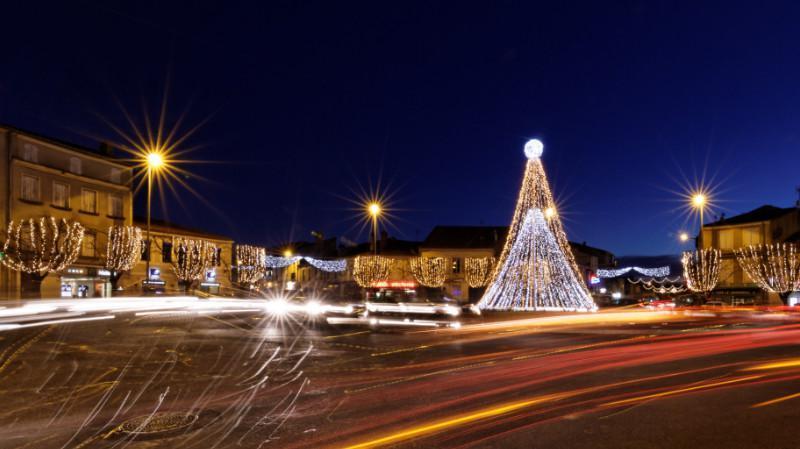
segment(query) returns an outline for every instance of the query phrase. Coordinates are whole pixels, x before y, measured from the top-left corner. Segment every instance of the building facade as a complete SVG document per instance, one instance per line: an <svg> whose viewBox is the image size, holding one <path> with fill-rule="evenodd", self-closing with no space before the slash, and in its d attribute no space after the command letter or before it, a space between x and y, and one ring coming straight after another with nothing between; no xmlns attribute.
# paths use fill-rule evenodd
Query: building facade
<svg viewBox="0 0 800 449"><path fill-rule="evenodd" d="M734 299L752 299L758 302L781 302L776 295L767 295L751 280L738 264L733 250L751 245L800 241L800 207L781 208L769 205L765 205L756 209L733 217L721 219L703 226L701 235L697 238L697 247L702 248L715 248L721 250L722 258L719 281L716 290L716 294Z"/></svg>
<svg viewBox="0 0 800 449"><path fill-rule="evenodd" d="M169 293L182 292L184 288L179 282L174 270L174 264L178 262L175 244L177 239L203 240L212 243L216 248L216 253L210 266L206 268L202 278L194 287L200 291L216 295L231 293L232 282L233 238L197 230L153 219L151 225L150 272L147 276L147 251L143 249L141 259L130 272L125 274L119 281L119 286L124 290L140 291L147 287L158 292ZM142 229L143 237L147 226L146 220L136 218L134 225Z"/></svg>
<svg viewBox="0 0 800 449"><path fill-rule="evenodd" d="M103 268L108 229L114 225L130 225L132 221L131 167L117 160L110 154L47 138L30 132L7 126L0 126L0 170L4 175L4 181L0 183L1 219L4 239L10 222L43 217L52 217L80 222L86 228L78 260L62 272L49 274L41 283L41 295L46 298L61 297L93 297L110 295L109 272ZM5 298L24 296L30 284L26 274L3 267L0 272L0 284Z"/></svg>

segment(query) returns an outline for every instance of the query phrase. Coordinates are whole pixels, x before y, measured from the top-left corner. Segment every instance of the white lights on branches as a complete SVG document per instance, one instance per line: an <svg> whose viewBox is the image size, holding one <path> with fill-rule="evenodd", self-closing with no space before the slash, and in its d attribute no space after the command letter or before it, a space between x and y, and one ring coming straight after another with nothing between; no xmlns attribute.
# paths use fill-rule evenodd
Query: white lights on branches
<svg viewBox="0 0 800 449"><path fill-rule="evenodd" d="M721 251L712 248L683 252L682 261L687 288L694 292L709 292L714 289L719 279L720 268L721 264Z"/></svg>
<svg viewBox="0 0 800 449"><path fill-rule="evenodd" d="M265 271L265 264L266 250L262 247L246 245L237 245L235 250L237 275L238 282L244 284L254 284L264 277Z"/></svg>
<svg viewBox="0 0 800 449"><path fill-rule="evenodd" d="M634 266L632 267L628 267L616 269L601 269L597 270L597 276L600 278L613 278L621 276L630 272L634 271L646 276L653 277L665 277L670 275L670 267L666 266L654 268L645 268Z"/></svg>
<svg viewBox="0 0 800 449"><path fill-rule="evenodd" d="M781 294L800 290L800 254L796 245L789 243L777 243L769 245L755 245L735 250L737 261L750 278L766 291Z"/></svg>
<svg viewBox="0 0 800 449"><path fill-rule="evenodd" d="M15 270L43 277L49 273L61 271L74 262L79 254L84 233L84 228L80 223L68 221L64 218L59 221L52 217L42 217L37 220L32 219L22 220L18 223L10 222L7 229L7 237L3 247L5 256L2 260L3 265Z"/></svg>
<svg viewBox="0 0 800 449"><path fill-rule="evenodd" d="M525 144L525 153L528 158L521 188L506 242L493 273L491 283L478 305L481 309L510 310L593 311L597 309L585 284L582 279L566 236L558 213L551 213L547 219L544 211L557 210L540 157L544 148L539 140L532 140Z"/></svg>
<svg viewBox="0 0 800 449"><path fill-rule="evenodd" d="M142 236L142 230L134 226L110 226L108 232L108 242L107 246L105 267L114 272L125 272L130 271L141 258Z"/></svg>
<svg viewBox="0 0 800 449"><path fill-rule="evenodd" d="M361 287L371 287L374 283L388 279L392 264L392 260L383 256L367 255L360 255L355 258L353 269L353 276L357 283Z"/></svg>
<svg viewBox="0 0 800 449"><path fill-rule="evenodd" d="M491 280L491 278L496 261L495 257L469 258L464 258L465 277L470 287L477 288L486 286Z"/></svg>
<svg viewBox="0 0 800 449"><path fill-rule="evenodd" d="M442 287L446 281L449 265L449 260L442 257L417 257L410 260L410 266L412 274L419 283L424 286L436 288Z"/></svg>
<svg viewBox="0 0 800 449"><path fill-rule="evenodd" d="M213 266L215 260L217 248L213 243L205 240L196 240L180 238L175 238L174 250L176 254L175 261L172 266L178 280L183 283L191 283L203 279L207 270Z"/></svg>

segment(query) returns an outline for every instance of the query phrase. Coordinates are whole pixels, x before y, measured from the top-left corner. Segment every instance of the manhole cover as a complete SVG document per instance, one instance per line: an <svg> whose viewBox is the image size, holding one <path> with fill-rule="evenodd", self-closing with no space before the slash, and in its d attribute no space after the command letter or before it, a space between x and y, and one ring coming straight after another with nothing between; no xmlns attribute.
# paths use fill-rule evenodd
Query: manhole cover
<svg viewBox="0 0 800 449"><path fill-rule="evenodd" d="M133 418L126 421L116 428L115 431L122 434L144 436L151 435L153 436L186 428L194 424L198 419L198 415L192 413L170 412L162 412L151 415L143 416Z"/></svg>

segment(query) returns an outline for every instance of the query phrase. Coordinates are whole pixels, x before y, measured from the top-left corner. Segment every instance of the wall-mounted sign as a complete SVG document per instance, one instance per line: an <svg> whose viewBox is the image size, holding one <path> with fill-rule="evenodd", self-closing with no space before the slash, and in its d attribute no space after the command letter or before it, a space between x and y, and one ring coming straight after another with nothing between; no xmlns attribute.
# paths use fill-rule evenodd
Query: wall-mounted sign
<svg viewBox="0 0 800 449"><path fill-rule="evenodd" d="M216 273L215 269L211 269L206 271L205 277L206 281L210 282L214 282L215 281L217 276Z"/></svg>
<svg viewBox="0 0 800 449"><path fill-rule="evenodd" d="M596 285L600 283L601 281L601 279L597 276L593 274L589 276L589 281L591 285Z"/></svg>
<svg viewBox="0 0 800 449"><path fill-rule="evenodd" d="M97 275L100 276L111 276L111 271L109 270L104 269L101 269L97 270Z"/></svg>
<svg viewBox="0 0 800 449"><path fill-rule="evenodd" d="M149 279L152 280L156 280L160 279L161 270L158 268L153 268L155 267L151 268L150 267Z"/></svg>
<svg viewBox="0 0 800 449"><path fill-rule="evenodd" d="M413 281L376 281L371 284L371 287L376 288L405 288L412 289L417 288L417 283Z"/></svg>

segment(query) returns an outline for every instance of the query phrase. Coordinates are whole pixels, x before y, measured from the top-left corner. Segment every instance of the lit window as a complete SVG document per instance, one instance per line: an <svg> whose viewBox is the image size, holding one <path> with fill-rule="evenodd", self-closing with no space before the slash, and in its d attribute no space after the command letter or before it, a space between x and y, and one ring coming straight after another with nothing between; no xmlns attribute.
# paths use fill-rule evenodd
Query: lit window
<svg viewBox="0 0 800 449"><path fill-rule="evenodd" d="M21 177L21 199L29 201L40 201L40 185L39 178L32 176L23 174Z"/></svg>
<svg viewBox="0 0 800 449"><path fill-rule="evenodd" d="M69 185L62 183L54 182L53 187L53 192L52 205L63 208L69 208Z"/></svg>
<svg viewBox="0 0 800 449"><path fill-rule="evenodd" d="M38 160L38 149L35 145L29 144L25 144L23 147L22 156L23 160L36 163Z"/></svg>
<svg viewBox="0 0 800 449"><path fill-rule="evenodd" d="M96 253L96 235L92 233L85 233L83 237L81 251L81 255L85 257L95 257Z"/></svg>
<svg viewBox="0 0 800 449"><path fill-rule="evenodd" d="M721 230L718 235L719 241L719 249L725 250L734 248L734 229L728 229L726 230Z"/></svg>
<svg viewBox="0 0 800 449"><path fill-rule="evenodd" d="M762 242L760 227L751 227L742 229L742 246L745 246L761 244Z"/></svg>
<svg viewBox="0 0 800 449"><path fill-rule="evenodd" d="M108 200L109 198L109 212L108 212L111 217L123 217L123 203L121 195L109 195Z"/></svg>
<svg viewBox="0 0 800 449"><path fill-rule="evenodd" d="M111 168L110 175L110 181L117 184L121 183L121 172L119 169L115 168Z"/></svg>
<svg viewBox="0 0 800 449"><path fill-rule="evenodd" d="M459 258L453 258L452 263L452 272L456 274L460 273L461 271L461 259Z"/></svg>
<svg viewBox="0 0 800 449"><path fill-rule="evenodd" d="M81 211L86 212L93 213L97 213L97 192L93 190L87 189L82 189L81 202Z"/></svg>
<svg viewBox="0 0 800 449"><path fill-rule="evenodd" d="M70 171L74 174L81 175L82 173L82 162L79 158L75 157L71 157L70 160Z"/></svg>

